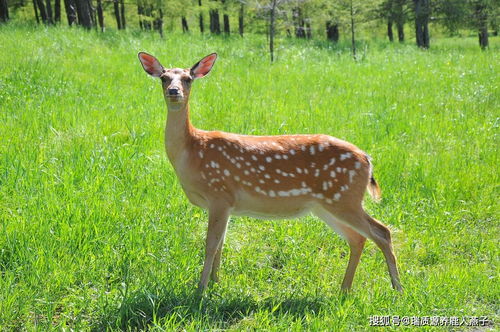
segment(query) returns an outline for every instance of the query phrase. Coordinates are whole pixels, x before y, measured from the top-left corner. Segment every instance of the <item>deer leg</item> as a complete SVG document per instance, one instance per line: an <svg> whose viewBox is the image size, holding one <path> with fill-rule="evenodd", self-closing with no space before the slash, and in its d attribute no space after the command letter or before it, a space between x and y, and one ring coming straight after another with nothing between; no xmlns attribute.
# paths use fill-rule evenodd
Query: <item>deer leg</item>
<svg viewBox="0 0 500 332"><path fill-rule="evenodd" d="M356 269L359 263L366 239L366 238L353 229L337 221L333 215L325 211L322 211L315 214L324 221L341 236L348 242L350 249L350 253L349 260L343 280L341 287L342 290L347 291L351 289L352 284Z"/></svg>
<svg viewBox="0 0 500 332"><path fill-rule="evenodd" d="M219 282L218 271L221 264L221 259L222 253L225 237L226 231L224 231L224 233L220 242L219 246L215 255L213 265L212 264L211 279L215 282Z"/></svg>
<svg viewBox="0 0 500 332"><path fill-rule="evenodd" d="M383 224L369 215L365 213L365 218L368 222L370 231L372 236L370 237L377 245L382 251L385 257L391 279L391 281L393 288L402 293L402 287L400 281L399 274L397 266L397 260L395 255L393 249L390 230Z"/></svg>
<svg viewBox="0 0 500 332"><path fill-rule="evenodd" d="M333 207L325 206L327 210L338 218L339 222L346 226L351 228L361 235L370 239L380 248L384 255L387 263L392 285L394 289L401 292L402 288L399 277L396 257L393 251L390 230L383 224L370 216L360 207L359 211L351 212L344 211L340 212L334 210Z"/></svg>
<svg viewBox="0 0 500 332"><path fill-rule="evenodd" d="M229 218L229 209L226 207L215 206L209 208L209 217L206 241L205 254L205 261L198 289L201 293L205 290L208 284L210 274L212 269L217 250L222 242Z"/></svg>

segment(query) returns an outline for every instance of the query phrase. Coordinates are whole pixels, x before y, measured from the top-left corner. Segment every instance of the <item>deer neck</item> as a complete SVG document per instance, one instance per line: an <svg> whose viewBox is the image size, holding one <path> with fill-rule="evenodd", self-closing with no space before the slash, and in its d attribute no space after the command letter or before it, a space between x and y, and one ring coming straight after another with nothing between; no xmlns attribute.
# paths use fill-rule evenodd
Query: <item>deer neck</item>
<svg viewBox="0 0 500 332"><path fill-rule="evenodd" d="M183 151L191 145L195 129L191 124L189 118L189 105L187 101L181 105L176 105L174 106L168 103L167 104L168 111L165 132L165 145L167 154L174 167L176 166L177 162L181 156Z"/></svg>

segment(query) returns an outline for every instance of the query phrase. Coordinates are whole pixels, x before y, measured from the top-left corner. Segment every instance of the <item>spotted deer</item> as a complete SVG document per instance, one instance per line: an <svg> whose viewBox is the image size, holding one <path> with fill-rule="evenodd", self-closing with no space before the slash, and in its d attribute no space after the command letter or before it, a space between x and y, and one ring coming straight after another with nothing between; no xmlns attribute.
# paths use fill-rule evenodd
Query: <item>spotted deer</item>
<svg viewBox="0 0 500 332"><path fill-rule="evenodd" d="M326 135L299 135L253 136L213 131L206 131L195 128L189 120L189 99L192 82L207 75L211 70L217 58L215 53L207 56L188 69L173 68L165 69L156 58L141 51L138 56L145 71L152 76L160 78L168 111L165 132L166 151L184 192L191 203L208 211L208 226L205 251L205 259L199 287L201 293L205 290L210 279L217 281L229 215L241 215L262 218L284 218L297 217L311 212L324 221L347 241L350 247L350 256L341 289L349 291L367 237L373 240L384 254L393 286L398 291L402 290L389 229L364 211L362 203L366 189L377 200L380 196L380 189L373 176L371 163L367 154L351 143Z"/></svg>

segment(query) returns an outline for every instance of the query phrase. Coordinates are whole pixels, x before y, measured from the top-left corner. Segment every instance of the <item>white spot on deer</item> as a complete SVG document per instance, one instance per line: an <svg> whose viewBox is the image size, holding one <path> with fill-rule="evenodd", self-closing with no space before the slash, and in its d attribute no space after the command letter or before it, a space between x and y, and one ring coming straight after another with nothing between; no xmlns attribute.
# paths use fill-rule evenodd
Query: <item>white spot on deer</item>
<svg viewBox="0 0 500 332"><path fill-rule="evenodd" d="M304 146L301 146L301 150L304 151L306 151L306 146L302 145Z"/></svg>
<svg viewBox="0 0 500 332"><path fill-rule="evenodd" d="M210 148L215 148L215 145L214 144L210 144Z"/></svg>
<svg viewBox="0 0 500 332"><path fill-rule="evenodd" d="M328 169L329 165L327 164L326 163L323 167L323 170L326 171Z"/></svg>
<svg viewBox="0 0 500 332"><path fill-rule="evenodd" d="M289 176L288 175L288 173L284 172L282 172L282 176L285 177Z"/></svg>
<svg viewBox="0 0 500 332"><path fill-rule="evenodd" d="M316 193L316 197L319 199L324 199L324 195L322 193L318 193L317 195Z"/></svg>
<svg viewBox="0 0 500 332"><path fill-rule="evenodd" d="M264 173L264 177L267 179L270 179L272 177L270 175L266 173L265 175Z"/></svg>
<svg viewBox="0 0 500 332"><path fill-rule="evenodd" d="M202 151L198 151L200 152L198 153L200 158L203 158L204 155Z"/></svg>
<svg viewBox="0 0 500 332"><path fill-rule="evenodd" d="M349 182L352 183L353 179L353 178L356 174L356 171L352 170L350 170L349 173Z"/></svg>
<svg viewBox="0 0 500 332"><path fill-rule="evenodd" d="M266 162L270 163L272 160L272 158L270 157L266 157Z"/></svg>
<svg viewBox="0 0 500 332"><path fill-rule="evenodd" d="M355 169L360 169L361 167L361 163L359 162L355 162Z"/></svg>
<svg viewBox="0 0 500 332"><path fill-rule="evenodd" d="M240 177L236 175L235 177L234 175L234 179L237 183L238 182L240 181Z"/></svg>
<svg viewBox="0 0 500 332"><path fill-rule="evenodd" d="M259 179L259 183L264 184L265 184L265 181L263 179Z"/></svg>
<svg viewBox="0 0 500 332"><path fill-rule="evenodd" d="M251 164L251 163L247 161L248 162L245 162L246 167L247 166L250 166Z"/></svg>
<svg viewBox="0 0 500 332"><path fill-rule="evenodd" d="M315 168L316 167L316 163L315 162L311 162L310 166L311 168Z"/></svg>
<svg viewBox="0 0 500 332"><path fill-rule="evenodd" d="M250 169L251 172L255 173L256 171L256 169L252 167Z"/></svg>
<svg viewBox="0 0 500 332"><path fill-rule="evenodd" d="M333 184L333 182L329 180L328 183L328 187L331 188L332 188Z"/></svg>
<svg viewBox="0 0 500 332"><path fill-rule="evenodd" d="M325 201L327 202L325 203L331 204L334 202L329 198L328 197Z"/></svg>
<svg viewBox="0 0 500 332"><path fill-rule="evenodd" d="M340 167L337 167L336 170L339 174L342 170Z"/></svg>
<svg viewBox="0 0 500 332"><path fill-rule="evenodd" d="M314 145L311 145L310 148L310 154L313 155L315 154L315 149Z"/></svg>
<svg viewBox="0 0 500 332"><path fill-rule="evenodd" d="M230 174L229 170L225 169L224 168L224 172L223 170L225 176L229 176Z"/></svg>
<svg viewBox="0 0 500 332"><path fill-rule="evenodd" d="M281 159L281 155L277 154L273 157L278 160Z"/></svg>
<svg viewBox="0 0 500 332"><path fill-rule="evenodd" d="M255 189L256 192L260 192L261 190L259 186L256 186Z"/></svg>
<svg viewBox="0 0 500 332"><path fill-rule="evenodd" d="M277 184L278 184L281 182L277 179L276 179L273 181Z"/></svg>
<svg viewBox="0 0 500 332"><path fill-rule="evenodd" d="M344 154L342 154L340 155L340 159L341 161L346 159L351 158L352 154L353 153L348 152Z"/></svg>
<svg viewBox="0 0 500 332"><path fill-rule="evenodd" d="M290 192L292 196L299 196L301 193L302 192L301 189L292 189L288 192Z"/></svg>
<svg viewBox="0 0 500 332"><path fill-rule="evenodd" d="M343 168L342 171L344 173L348 172L347 171L347 168Z"/></svg>
<svg viewBox="0 0 500 332"><path fill-rule="evenodd" d="M297 173L302 174L302 169L297 167L296 169Z"/></svg>
<svg viewBox="0 0 500 332"><path fill-rule="evenodd" d="M338 201L340 199L341 195L340 193L336 193L333 198L334 198L334 200Z"/></svg>
<svg viewBox="0 0 500 332"><path fill-rule="evenodd" d="M320 173L320 170L318 169L316 169L314 175L315 177L319 177Z"/></svg>
<svg viewBox="0 0 500 332"><path fill-rule="evenodd" d="M244 174L247 175L249 175L250 174L248 170L244 170Z"/></svg>
<svg viewBox="0 0 500 332"><path fill-rule="evenodd" d="M221 173L220 170L216 170L216 174L220 174Z"/></svg>
<svg viewBox="0 0 500 332"><path fill-rule="evenodd" d="M259 165L258 168L263 171L265 170L265 167L263 165Z"/></svg>
<svg viewBox="0 0 500 332"><path fill-rule="evenodd" d="M272 190L269 191L269 196L271 197L275 197L276 195L274 191Z"/></svg>
<svg viewBox="0 0 500 332"><path fill-rule="evenodd" d="M284 154L283 156L282 154L282 158L285 160L288 160L289 156L288 158L288 155Z"/></svg>
<svg viewBox="0 0 500 332"><path fill-rule="evenodd" d="M201 177L205 180L206 180L206 176L205 176L204 172L201 172Z"/></svg>
<svg viewBox="0 0 500 332"><path fill-rule="evenodd" d="M304 181L301 182L302 187L307 187L306 182Z"/></svg>
<svg viewBox="0 0 500 332"><path fill-rule="evenodd" d="M329 162L329 165L333 165L335 163L336 159L335 158L331 158Z"/></svg>
<svg viewBox="0 0 500 332"><path fill-rule="evenodd" d="M324 149L324 148L323 144L319 144L318 149L321 153Z"/></svg>
<svg viewBox="0 0 500 332"><path fill-rule="evenodd" d="M241 164L238 162L237 161L236 166L239 170L241 168Z"/></svg>
<svg viewBox="0 0 500 332"><path fill-rule="evenodd" d="M234 164L236 163L236 160L234 158L230 158L231 163Z"/></svg>
<svg viewBox="0 0 500 332"><path fill-rule="evenodd" d="M287 191L278 191L278 196L285 197L289 197L290 195L291 194Z"/></svg>
<svg viewBox="0 0 500 332"><path fill-rule="evenodd" d="M291 155L295 155L296 153L297 152L293 149L290 149L289 152Z"/></svg>
<svg viewBox="0 0 500 332"><path fill-rule="evenodd" d="M252 155L251 158L255 161L257 161L258 160L256 156L254 155Z"/></svg>
<svg viewBox="0 0 500 332"><path fill-rule="evenodd" d="M221 152L223 149L220 145L217 149L219 149L217 150Z"/></svg>
<svg viewBox="0 0 500 332"><path fill-rule="evenodd" d="M322 186L323 191L327 191L328 187L328 185L327 181L323 181Z"/></svg>
<svg viewBox="0 0 500 332"><path fill-rule="evenodd" d="M219 164L213 161L211 161L210 166L213 168L219 168Z"/></svg>
<svg viewBox="0 0 500 332"><path fill-rule="evenodd" d="M330 173L330 177L335 178L336 176L336 172L332 170Z"/></svg>
<svg viewBox="0 0 500 332"><path fill-rule="evenodd" d="M276 173L280 174L281 172L281 170L279 169L274 170L276 171Z"/></svg>

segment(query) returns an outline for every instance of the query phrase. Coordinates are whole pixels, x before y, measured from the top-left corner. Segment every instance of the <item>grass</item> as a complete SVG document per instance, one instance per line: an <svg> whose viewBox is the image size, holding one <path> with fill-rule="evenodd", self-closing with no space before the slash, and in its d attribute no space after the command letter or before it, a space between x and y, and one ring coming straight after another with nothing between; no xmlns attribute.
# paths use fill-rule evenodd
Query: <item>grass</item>
<svg viewBox="0 0 500 332"><path fill-rule="evenodd" d="M278 62L269 65L263 36L220 38L207 36L170 34L163 40L154 35L129 32L100 34L65 28L36 29L0 25L0 235L0 329L62 329L91 330L148 328L154 330L262 329L267 330L366 330L370 315L431 316L487 316L498 324L499 274L499 165L500 39L492 38L490 51L481 52L473 39L435 41L430 51L420 51L411 44L368 43L363 60L354 63L344 45L334 47L322 42L279 40ZM190 66L210 52L217 51L220 57L209 77L196 81L191 99L192 121L197 127L250 134L325 133L352 141L374 158L376 176L384 192L381 204L365 201L371 214L391 226L405 292L400 295L392 290L382 254L372 242L367 244L349 296L338 293L348 256L348 246L320 221L310 216L299 220L266 221L234 217L229 226L220 283L213 286L201 300L193 294L202 268L206 213L190 205L182 192L164 152L163 131L166 113L159 83L145 75L135 55L142 50L157 55L165 66ZM445 327L427 327L422 330L439 330Z"/></svg>

